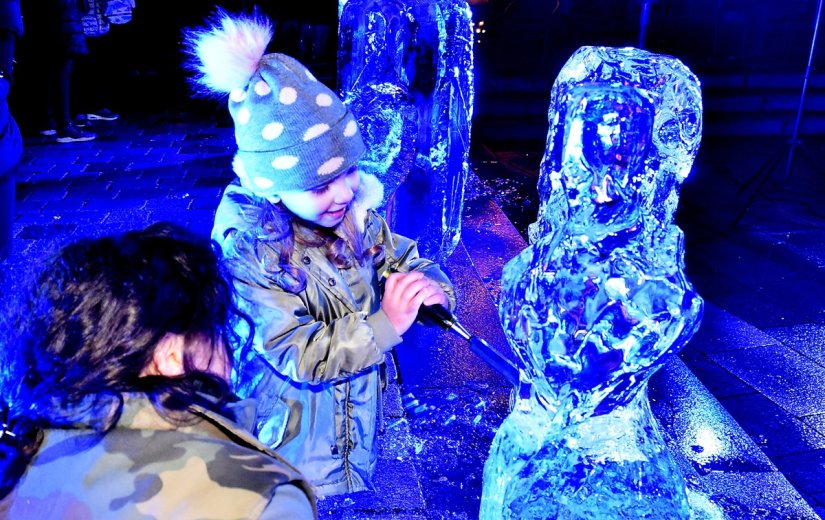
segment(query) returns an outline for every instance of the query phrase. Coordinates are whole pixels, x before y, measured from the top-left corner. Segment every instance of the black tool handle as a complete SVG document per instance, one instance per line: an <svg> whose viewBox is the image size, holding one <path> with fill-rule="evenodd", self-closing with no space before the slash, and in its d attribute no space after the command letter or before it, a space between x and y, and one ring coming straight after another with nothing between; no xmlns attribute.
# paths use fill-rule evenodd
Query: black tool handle
<svg viewBox="0 0 825 520"><path fill-rule="evenodd" d="M518 387L520 379L518 368L509 360L493 348L485 341L471 334L460 324L452 313L445 307L439 304L420 306L418 316L420 320L431 323L444 329L449 330L469 341L470 350L492 368L501 374L513 387ZM392 272L388 270L384 275L385 278Z"/></svg>
<svg viewBox="0 0 825 520"><path fill-rule="evenodd" d="M438 326L446 330L450 330L456 322L455 318L449 310L440 304L434 304L432 305L421 305L419 309L418 316L423 321L429 322Z"/></svg>

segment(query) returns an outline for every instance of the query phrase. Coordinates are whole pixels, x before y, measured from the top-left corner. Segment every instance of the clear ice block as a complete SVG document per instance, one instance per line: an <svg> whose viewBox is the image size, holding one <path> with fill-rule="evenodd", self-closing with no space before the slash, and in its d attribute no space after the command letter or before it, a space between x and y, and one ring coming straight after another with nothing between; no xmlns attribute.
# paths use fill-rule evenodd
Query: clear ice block
<svg viewBox="0 0 825 520"><path fill-rule="evenodd" d="M394 230L417 241L422 255L441 260L450 254L459 240L465 183L469 170L469 151L473 95L472 23L470 10L465 0L341 0L340 9L338 70L340 93L359 119L368 149L363 167L378 176L385 185L387 219Z"/></svg>
<svg viewBox="0 0 825 520"><path fill-rule="evenodd" d="M569 91L579 85L594 83L606 86L628 86L643 89L654 102L653 144L644 160L644 168L659 175L654 201L648 210L660 223L663 231L672 220L678 201L678 189L689 173L700 144L702 127L702 104L699 80L683 63L676 58L639 49L585 46L577 50L563 66L551 90L551 99L548 115L549 126L546 151L540 167L539 186L540 207L537 222L530 226L530 243L550 231L566 213L566 198L554 187L551 179L561 168L563 133Z"/></svg>
<svg viewBox="0 0 825 520"><path fill-rule="evenodd" d="M588 48L578 50L564 67L553 88L550 111L551 123L540 179L541 214L533 229L533 244L505 265L499 309L504 330L522 365L522 384L513 410L497 432L484 471L481 519L577 518L689 518L691 514L684 481L665 446L649 408L646 392L647 379L684 345L698 328L704 304L685 276L683 234L673 222L679 187L690 169L701 135L701 100L697 79L678 60L636 49Z"/></svg>

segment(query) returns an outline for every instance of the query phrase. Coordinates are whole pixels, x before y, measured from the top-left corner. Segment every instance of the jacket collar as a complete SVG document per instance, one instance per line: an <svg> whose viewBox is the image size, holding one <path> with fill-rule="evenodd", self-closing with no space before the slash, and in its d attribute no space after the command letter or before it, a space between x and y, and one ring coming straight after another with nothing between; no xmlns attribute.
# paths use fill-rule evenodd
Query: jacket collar
<svg viewBox="0 0 825 520"><path fill-rule="evenodd" d="M255 401L251 399L240 400L225 406L225 416L194 404L189 410L180 412L169 412L168 418L160 413L146 394L136 392L110 396L92 395L78 403L69 407L63 406L70 418L65 424L56 428L62 429L106 431L111 421L117 413L121 397L124 402L116 426L121 429L159 431L177 431L188 433L210 429L216 429L236 442L272 456L274 452L262 444L250 433L255 417ZM175 417L180 422L174 422Z"/></svg>

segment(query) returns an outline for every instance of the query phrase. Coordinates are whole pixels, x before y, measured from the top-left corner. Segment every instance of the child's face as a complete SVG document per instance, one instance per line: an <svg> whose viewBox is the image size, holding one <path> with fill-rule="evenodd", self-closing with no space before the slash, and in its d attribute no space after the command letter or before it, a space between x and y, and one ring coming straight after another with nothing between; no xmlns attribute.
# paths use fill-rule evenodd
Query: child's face
<svg viewBox="0 0 825 520"><path fill-rule="evenodd" d="M320 226L331 228L337 226L343 219L348 206L358 189L360 181L360 176L356 166L352 168L325 184L310 190L302 191L291 191L283 192L269 199L272 203L276 203L280 200L292 213L305 220Z"/></svg>

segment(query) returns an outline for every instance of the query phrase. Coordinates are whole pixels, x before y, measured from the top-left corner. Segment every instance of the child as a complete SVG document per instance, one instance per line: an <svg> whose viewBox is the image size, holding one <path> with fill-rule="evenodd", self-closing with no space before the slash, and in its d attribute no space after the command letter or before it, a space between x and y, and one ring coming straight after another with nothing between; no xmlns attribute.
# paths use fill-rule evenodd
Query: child
<svg viewBox="0 0 825 520"><path fill-rule="evenodd" d="M0 518L317 518L309 484L292 468L234 421L244 416L244 402L236 402L228 387L231 355L228 347L238 340L231 324L239 318L232 301L232 291L208 243L195 243L179 228L159 224L143 231L92 240L86 239L67 246L44 270L30 306L19 311L21 318L8 331L16 333L18 349L4 345L0 414Z"/></svg>
<svg viewBox="0 0 825 520"><path fill-rule="evenodd" d="M189 32L188 41L199 72L198 82L214 92L228 93L238 147L232 166L238 178L227 187L217 211L212 236L220 246L242 300L242 306L255 324L254 352L236 352L238 392L259 399L256 435L301 470L322 496L370 489L376 459L375 434L381 414L382 371L385 355L395 346L414 321L421 304L454 305L450 281L433 262L419 257L415 242L390 232L385 221L372 209L382 200L382 187L376 178L358 171L357 163L366 151L354 117L336 95L293 58L280 54L263 54L272 34L268 21L256 17L233 18L220 12L215 27Z"/></svg>

